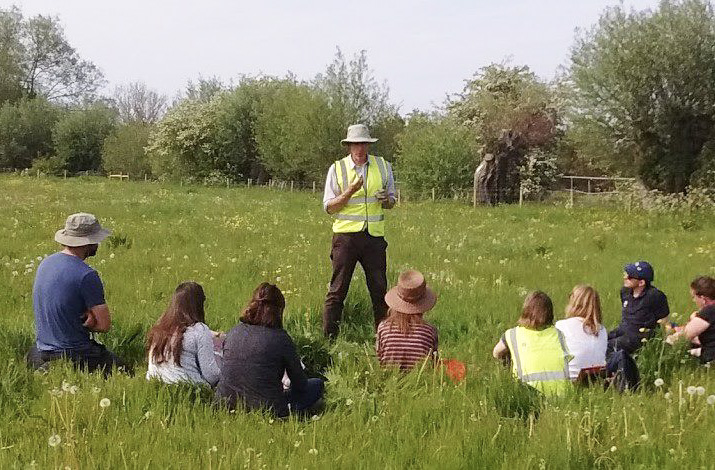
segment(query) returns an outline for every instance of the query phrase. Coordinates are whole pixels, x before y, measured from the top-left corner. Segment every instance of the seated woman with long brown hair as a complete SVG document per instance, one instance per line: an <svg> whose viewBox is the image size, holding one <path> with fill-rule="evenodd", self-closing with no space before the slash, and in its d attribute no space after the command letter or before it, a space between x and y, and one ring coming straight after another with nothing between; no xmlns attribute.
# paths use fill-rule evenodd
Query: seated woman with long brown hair
<svg viewBox="0 0 715 470"><path fill-rule="evenodd" d="M324 382L318 378L308 378L302 368L294 342L282 326L282 318L286 300L279 288L274 285L264 282L255 289L248 305L241 314L240 321L226 336L223 352L223 364L216 394L219 401L230 409L241 407L248 410L259 409L270 410L279 417L285 417L291 412L306 412L312 410L323 396ZM285 371L291 383L290 389L284 392L282 380Z"/></svg>
<svg viewBox="0 0 715 470"><path fill-rule="evenodd" d="M397 366L404 371L412 368L418 363L429 357L436 357L438 346L438 334L436 328L423 320L423 314L432 308L436 302L436 296L432 290L427 287L424 277L419 271L409 270L400 274L397 285L385 294L385 300L389 308L387 317L377 326L376 349L380 364L384 366Z"/></svg>
<svg viewBox="0 0 715 470"><path fill-rule="evenodd" d="M534 291L526 297L517 326L506 331L493 350L493 356L498 359L510 359L513 375L522 382L527 384L546 394L559 395L565 392L570 385L569 374L569 362L571 358L561 332L553 326L553 304L548 295L540 291Z"/></svg>
<svg viewBox="0 0 715 470"><path fill-rule="evenodd" d="M149 362L146 379L156 378L167 383L187 382L215 386L218 381L220 369L214 354L213 333L205 323L204 303L206 298L202 286L194 282L184 282L177 287L167 309L148 333L147 344Z"/></svg>

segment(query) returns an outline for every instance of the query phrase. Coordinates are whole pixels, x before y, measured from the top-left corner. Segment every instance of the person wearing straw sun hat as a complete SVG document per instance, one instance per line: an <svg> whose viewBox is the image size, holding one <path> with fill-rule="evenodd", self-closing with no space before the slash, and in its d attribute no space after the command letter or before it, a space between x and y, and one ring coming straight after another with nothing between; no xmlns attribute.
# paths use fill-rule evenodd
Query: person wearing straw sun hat
<svg viewBox="0 0 715 470"><path fill-rule="evenodd" d="M97 272L85 263L86 258L96 255L98 244L112 233L103 228L95 216L87 213L78 213L68 216L64 227L55 233L55 240L62 245L63 250L47 257L38 266L33 288L33 305L35 321L36 341L27 356L28 365L37 369L46 369L51 361L65 357L76 366L91 372L98 369L103 371L105 376L111 373L113 366L122 367L123 363L118 357L90 337L92 332L107 332L111 325L110 313L104 297L104 288Z"/></svg>
<svg viewBox="0 0 715 470"><path fill-rule="evenodd" d="M384 366L396 366L403 370L408 370L412 368L418 363L429 357L436 357L438 349L438 333L436 328L423 320L423 314L433 308L436 303L437 298L434 292L427 286L423 275L418 270L408 270L400 274L397 285L388 291L384 298L389 308L387 318L382 321L377 328L376 349L379 362Z"/></svg>
<svg viewBox="0 0 715 470"><path fill-rule="evenodd" d="M326 336L333 338L337 337L344 302L356 264L360 263L363 268L371 298L376 326L385 315L387 307L383 299L387 288L386 263L385 219L384 210L395 206L395 184L391 166L384 158L368 154L368 145L379 140L372 137L364 124L349 125L346 138L340 142L348 147L349 154L331 165L327 175L323 200L324 210L334 218L332 244L330 257L332 262L332 276L323 311L323 329Z"/></svg>

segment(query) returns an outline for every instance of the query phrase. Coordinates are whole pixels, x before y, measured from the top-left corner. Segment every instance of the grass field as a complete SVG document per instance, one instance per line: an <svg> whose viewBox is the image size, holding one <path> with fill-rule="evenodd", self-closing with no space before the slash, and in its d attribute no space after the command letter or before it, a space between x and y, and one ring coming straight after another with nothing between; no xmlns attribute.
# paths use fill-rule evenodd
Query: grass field
<svg viewBox="0 0 715 470"><path fill-rule="evenodd" d="M515 383L491 358L491 348L505 329L514 325L525 292L540 288L551 295L560 318L572 285L587 282L600 290L608 328L619 322L621 273L624 263L647 258L656 268L656 284L668 294L672 311L683 321L694 308L687 287L696 274L715 274L714 216L710 214L659 215L606 208L574 209L536 205L476 209L451 202L405 203L388 214L388 275L392 284L401 270L411 267L424 271L440 299L427 318L439 328L441 356L458 358L468 363L468 378L454 386L438 368L427 367L406 375L379 369L374 352L369 299L361 272L355 276L345 311L341 338L332 346L321 339L320 315L329 277L330 222L317 195L252 188L207 188L87 179L55 180L0 176L0 208L0 468L395 468L713 468L715 417L713 372L697 365L685 353L653 340L639 358L645 386L637 393L621 395L598 388L581 389L560 400L543 402ZM207 322L212 329L230 330L254 287L264 279L278 284L287 296L285 324L311 369L323 371L328 379L326 412L315 419L277 421L258 413L229 413L212 409L210 391L146 383L143 343L147 329L162 312L175 285L188 278L203 284L207 294ZM137 365L136 377L117 375L105 381L100 376L78 373L60 364L45 375L28 372L22 358L34 339L31 291L35 270L42 257L59 249L52 237L70 212L93 211L115 233L88 262L100 272L113 318L113 330L100 340ZM656 377L665 380L662 388L652 385Z"/></svg>

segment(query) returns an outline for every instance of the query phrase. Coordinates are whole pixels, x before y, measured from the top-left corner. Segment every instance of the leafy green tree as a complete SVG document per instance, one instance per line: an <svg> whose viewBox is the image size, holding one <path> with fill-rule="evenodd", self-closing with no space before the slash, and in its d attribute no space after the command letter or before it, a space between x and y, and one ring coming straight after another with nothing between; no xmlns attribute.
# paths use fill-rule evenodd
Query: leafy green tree
<svg viewBox="0 0 715 470"><path fill-rule="evenodd" d="M699 161L698 156L710 137L715 119L715 19L710 2L699 0L668 1L663 0L655 11L627 12L622 5L607 9L596 26L578 36L571 58L571 77L575 90L574 112L582 124L604 136L604 146L623 171L638 174L648 187L671 192L681 192L687 187Z"/></svg>
<svg viewBox="0 0 715 470"><path fill-rule="evenodd" d="M102 162L102 151L105 138L115 129L116 115L114 111L102 105L96 104L84 109L72 110L56 123L53 130L53 138L56 156L63 164L65 169L72 173L83 171L100 171Z"/></svg>
<svg viewBox="0 0 715 470"><path fill-rule="evenodd" d="M262 163L271 175L277 178L302 181L322 179L330 164L343 154L339 149L341 139L331 132L332 126L326 122L326 117L330 116L328 104L323 95L306 85L290 80L273 81L269 94L264 96L256 126L256 139Z"/></svg>
<svg viewBox="0 0 715 470"><path fill-rule="evenodd" d="M423 114L412 114L403 132L399 137L399 155L395 168L396 178L412 192L422 195L428 194L434 188L439 197L450 197L454 191L471 187L478 144L471 129L443 116L431 116Z"/></svg>
<svg viewBox="0 0 715 470"><path fill-rule="evenodd" d="M53 127L62 114L60 109L41 98L31 99L23 99L14 104L6 103L0 108L0 168L12 168L21 169L30 167L34 159L50 155L53 150L52 131Z"/></svg>
<svg viewBox="0 0 715 470"><path fill-rule="evenodd" d="M20 99L23 94L22 83L22 64L24 48L22 41L22 16L20 11L17 7L13 7L8 10L0 9L0 105L7 102L14 102Z"/></svg>
<svg viewBox="0 0 715 470"><path fill-rule="evenodd" d="M500 64L492 64L481 69L466 85L462 93L447 102L448 114L458 122L472 129L476 139L482 144L484 152L496 152L503 130L510 130L518 136L522 146L526 148L546 146L552 143L556 137L559 116L554 95L549 85L539 80L527 66L513 67Z"/></svg>
<svg viewBox="0 0 715 470"><path fill-rule="evenodd" d="M57 17L38 15L25 20L19 9L14 7L9 10L0 9L0 66L0 88L5 100L18 99L18 86L22 95L31 98L40 96L50 101L66 103L79 103L93 97L98 88L103 84L102 72L93 64L81 58L67 40Z"/></svg>
<svg viewBox="0 0 715 470"><path fill-rule="evenodd" d="M200 102L192 100L184 100L169 110L150 135L147 148L152 174L156 176L168 178L206 177L214 168L213 163L216 153L214 138L216 125L215 120L215 110L217 102L216 98L208 102Z"/></svg>
<svg viewBox="0 0 715 470"><path fill-rule="evenodd" d="M151 126L140 122L131 122L118 126L104 141L102 152L102 168L109 173L125 173L134 178L141 178L147 175L151 174L149 162L145 150L148 144Z"/></svg>

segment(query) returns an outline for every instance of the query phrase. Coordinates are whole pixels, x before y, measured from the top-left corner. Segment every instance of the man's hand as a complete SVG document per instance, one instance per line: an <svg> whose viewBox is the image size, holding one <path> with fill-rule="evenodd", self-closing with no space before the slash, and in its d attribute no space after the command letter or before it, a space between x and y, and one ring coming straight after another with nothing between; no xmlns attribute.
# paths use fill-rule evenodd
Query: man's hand
<svg viewBox="0 0 715 470"><path fill-rule="evenodd" d="M93 314L91 310L87 310L84 314L83 317L84 319L83 326L91 330L93 330L96 326L96 318Z"/></svg>
<svg viewBox="0 0 715 470"><path fill-rule="evenodd" d="M374 194L374 197L379 201L383 203L388 201L389 197L388 193L386 189L381 189Z"/></svg>
<svg viewBox="0 0 715 470"><path fill-rule="evenodd" d="M363 177L361 176L357 176L349 185L348 190L347 188L347 193L351 196L357 192L363 185Z"/></svg>

